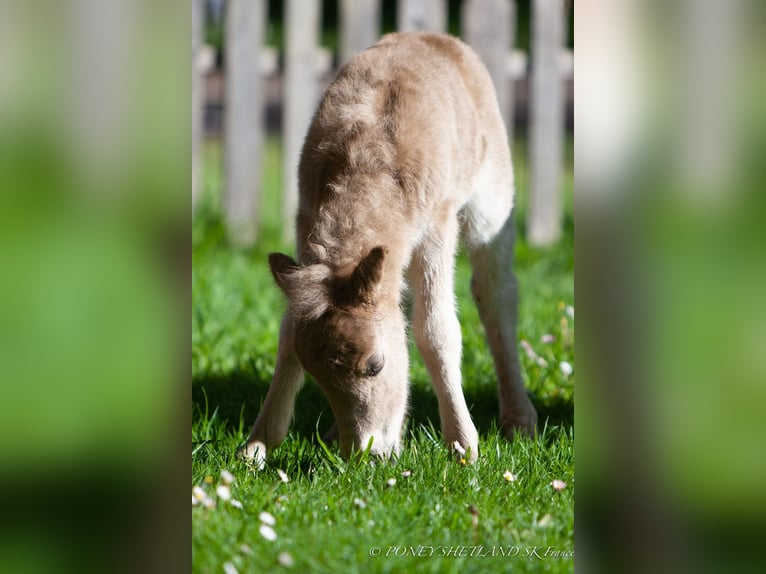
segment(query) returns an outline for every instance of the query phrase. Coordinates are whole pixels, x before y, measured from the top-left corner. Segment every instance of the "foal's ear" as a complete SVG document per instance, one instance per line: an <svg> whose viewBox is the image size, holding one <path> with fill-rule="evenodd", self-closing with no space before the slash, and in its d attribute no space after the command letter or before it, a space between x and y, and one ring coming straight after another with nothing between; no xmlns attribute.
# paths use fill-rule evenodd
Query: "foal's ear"
<svg viewBox="0 0 766 574"><path fill-rule="evenodd" d="M372 249L368 255L357 265L350 278L350 286L356 300L362 303L371 303L376 297L378 288L382 278L383 264L387 250L383 246L379 246Z"/></svg>
<svg viewBox="0 0 766 574"><path fill-rule="evenodd" d="M328 268L321 265L312 265L303 267L290 257L280 253L273 253L269 255L270 268L275 281L287 298L289 308L296 318L309 320L318 319L329 307L330 302L325 281L328 275Z"/></svg>
<svg viewBox="0 0 766 574"><path fill-rule="evenodd" d="M285 294L289 296L289 281L288 277L300 269L299 264L293 259L287 255L280 253L272 253L268 255L270 269L276 283Z"/></svg>

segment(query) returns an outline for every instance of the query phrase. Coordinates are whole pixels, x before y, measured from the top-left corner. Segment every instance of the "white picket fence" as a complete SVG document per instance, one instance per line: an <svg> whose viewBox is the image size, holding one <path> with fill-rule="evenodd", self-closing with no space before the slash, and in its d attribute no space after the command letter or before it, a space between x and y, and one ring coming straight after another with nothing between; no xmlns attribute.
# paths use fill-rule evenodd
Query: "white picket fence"
<svg viewBox="0 0 766 574"><path fill-rule="evenodd" d="M263 115L265 74L275 72L276 58L262 46L268 17L266 0L226 0L226 72L224 137L225 175L224 211L232 243L249 246L257 240L264 134ZM531 243L544 246L559 239L562 223L561 189L563 166L564 106L563 81L573 74L572 54L563 50L566 12L570 3L565 0L533 0L532 22L529 142L529 195L526 236ZM319 46L320 0L285 0L285 31L283 129L283 212L285 239L292 239L294 215L297 204L297 166L302 142L320 96L319 76L328 72L332 57ZM463 0L461 20L462 38L476 50L487 66L494 81L503 115L510 133L514 108L513 79L527 73L527 55L515 49L516 3L512 0ZM212 62L201 41L203 25L203 0L192 0L192 202L194 207L201 192L203 77ZM381 26L381 0L340 0L340 64L377 41ZM397 29L445 31L447 21L447 0L397 0Z"/></svg>

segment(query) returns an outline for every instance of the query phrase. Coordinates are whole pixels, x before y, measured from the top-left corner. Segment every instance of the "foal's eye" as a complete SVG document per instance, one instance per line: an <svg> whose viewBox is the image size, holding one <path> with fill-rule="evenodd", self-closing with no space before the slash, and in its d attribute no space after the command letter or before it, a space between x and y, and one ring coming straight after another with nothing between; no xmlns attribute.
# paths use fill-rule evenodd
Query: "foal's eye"
<svg viewBox="0 0 766 574"><path fill-rule="evenodd" d="M364 375L367 377L374 377L379 374L384 367L385 361L384 356L376 354L372 356L367 360L364 371Z"/></svg>

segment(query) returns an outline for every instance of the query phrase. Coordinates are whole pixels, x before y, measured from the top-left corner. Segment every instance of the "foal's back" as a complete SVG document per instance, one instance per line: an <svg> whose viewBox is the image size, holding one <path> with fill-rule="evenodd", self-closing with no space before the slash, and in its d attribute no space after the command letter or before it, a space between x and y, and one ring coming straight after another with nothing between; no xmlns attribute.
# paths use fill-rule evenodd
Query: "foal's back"
<svg viewBox="0 0 766 574"><path fill-rule="evenodd" d="M299 258L304 261L337 260L338 265L359 259L359 252L345 252L343 245L352 242L360 253L372 246L376 238L408 234L403 240L412 243L427 221L444 212L454 212L468 202L482 165L490 163L510 173L509 151L491 80L475 53L455 37L426 33L384 35L381 41L346 64L325 94L306 137L300 164L300 203L298 219Z"/></svg>

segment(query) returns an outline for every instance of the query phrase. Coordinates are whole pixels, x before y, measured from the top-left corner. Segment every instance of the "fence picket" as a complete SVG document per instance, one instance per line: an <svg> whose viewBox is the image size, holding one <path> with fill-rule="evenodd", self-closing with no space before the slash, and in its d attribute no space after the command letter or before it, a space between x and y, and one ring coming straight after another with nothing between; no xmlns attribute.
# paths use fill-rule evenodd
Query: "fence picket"
<svg viewBox="0 0 766 574"><path fill-rule="evenodd" d="M397 11L397 30L404 32L425 30L423 31L444 32L447 28L447 8L445 0L398 0Z"/></svg>
<svg viewBox="0 0 766 574"><path fill-rule="evenodd" d="M286 7L286 43L284 116L283 195L282 199L283 217L283 238L287 241L294 240L294 221L298 199L298 185L297 170L302 144L316 106L317 94L317 56L320 21L319 3L314 0L288 0Z"/></svg>
<svg viewBox="0 0 766 574"><path fill-rule="evenodd" d="M514 38L515 20L515 2L508 0L465 0L462 9L462 34L466 42L472 46L487 67L495 85L502 116L510 137L512 132L513 106L512 78L510 73L509 60Z"/></svg>
<svg viewBox="0 0 766 574"><path fill-rule="evenodd" d="M381 10L380 0L340 0L341 15L340 22L341 32L340 55L340 64L347 62L351 57L372 45L378 38L380 34Z"/></svg>
<svg viewBox="0 0 766 574"><path fill-rule="evenodd" d="M263 43L266 8L264 0L228 0L226 11L226 78L225 101L226 110L225 131L225 213L230 239L235 245L246 246L252 245L257 238L259 201L261 186L263 143L263 84L261 74L261 47Z"/></svg>
<svg viewBox="0 0 766 574"><path fill-rule="evenodd" d="M561 186L562 176L564 124L563 109L563 87L561 70L564 14L562 0L534 0L532 19L532 71L530 101L531 108L530 125L530 175L529 206L527 214L527 234L529 242L534 245L548 245L558 240L561 232L562 216Z"/></svg>

